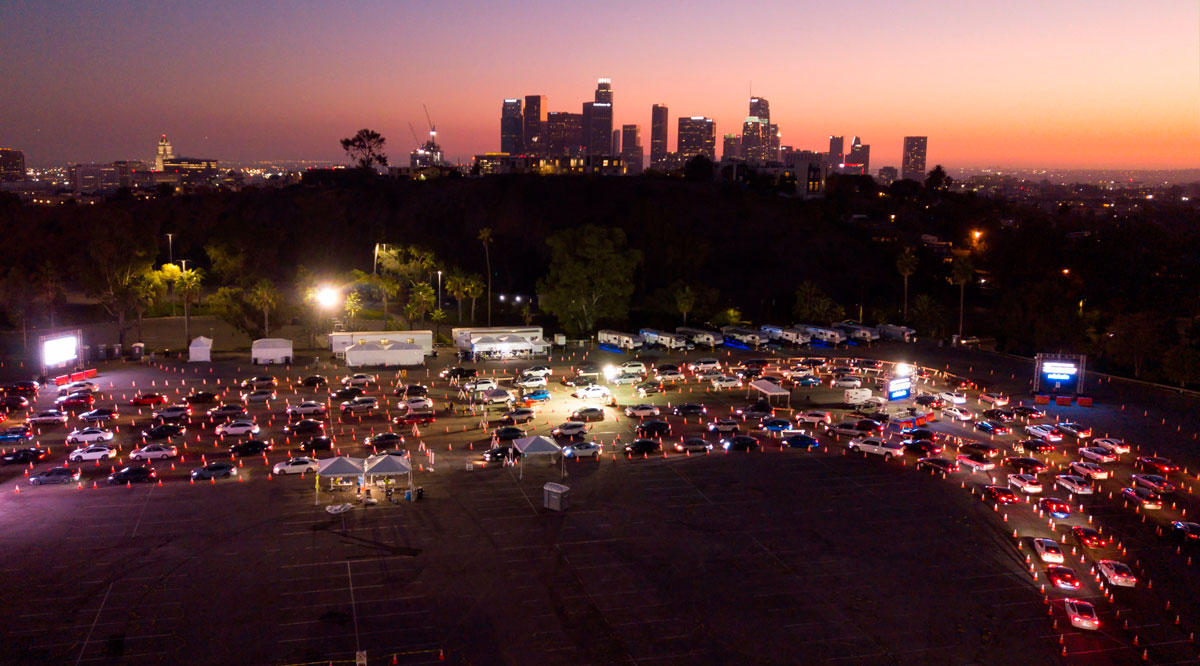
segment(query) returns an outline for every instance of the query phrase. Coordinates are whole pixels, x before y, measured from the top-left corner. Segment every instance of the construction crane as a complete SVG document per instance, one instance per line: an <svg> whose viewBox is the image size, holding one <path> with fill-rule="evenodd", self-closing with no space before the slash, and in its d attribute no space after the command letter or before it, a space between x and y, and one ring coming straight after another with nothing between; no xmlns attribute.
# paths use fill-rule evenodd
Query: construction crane
<svg viewBox="0 0 1200 666"><path fill-rule="evenodd" d="M416 134L415 135L415 130L410 121L408 124L410 129L410 131L414 140L414 148L421 148L421 143Z"/></svg>

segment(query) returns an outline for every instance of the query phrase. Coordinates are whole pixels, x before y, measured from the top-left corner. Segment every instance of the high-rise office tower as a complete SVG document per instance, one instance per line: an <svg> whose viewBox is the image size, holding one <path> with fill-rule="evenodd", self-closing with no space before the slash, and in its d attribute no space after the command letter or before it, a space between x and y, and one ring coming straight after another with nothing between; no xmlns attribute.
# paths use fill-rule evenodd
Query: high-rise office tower
<svg viewBox="0 0 1200 666"><path fill-rule="evenodd" d="M583 115L566 112L548 112L547 117L547 128L546 133L548 149L547 153L551 155L580 155L584 151L583 132Z"/></svg>
<svg viewBox="0 0 1200 666"><path fill-rule="evenodd" d="M0 149L0 181L7 182L14 182L23 181L26 175L25 160L23 151L14 149Z"/></svg>
<svg viewBox="0 0 1200 666"><path fill-rule="evenodd" d="M781 160L780 155L781 133L777 124L769 123L767 126L767 148L766 152L768 161L777 162Z"/></svg>
<svg viewBox="0 0 1200 666"><path fill-rule="evenodd" d="M172 146L164 133L160 138L157 145L157 150L155 158L155 171L164 171L164 161L174 158Z"/></svg>
<svg viewBox="0 0 1200 666"><path fill-rule="evenodd" d="M903 142L903 151L901 171L901 178L906 179L923 182L926 172L927 136L905 136Z"/></svg>
<svg viewBox="0 0 1200 666"><path fill-rule="evenodd" d="M852 142L851 149L845 160L845 171L852 174L867 175L869 172L869 163L870 145L863 144L858 136L854 136Z"/></svg>
<svg viewBox="0 0 1200 666"><path fill-rule="evenodd" d="M722 152L722 160L739 159L742 157L741 148L741 136L734 134L725 134L723 137Z"/></svg>
<svg viewBox="0 0 1200 666"><path fill-rule="evenodd" d="M656 168L661 168L667 155L669 117L667 105L655 104L652 108L650 159L651 165Z"/></svg>
<svg viewBox="0 0 1200 666"><path fill-rule="evenodd" d="M614 154L620 154L622 151L622 143L621 130L615 128L612 132L610 145L611 149Z"/></svg>
<svg viewBox="0 0 1200 666"><path fill-rule="evenodd" d="M765 98L757 97L751 97L749 101L749 111L748 115L759 118L765 123L769 124L770 120L769 102Z"/></svg>
<svg viewBox="0 0 1200 666"><path fill-rule="evenodd" d="M610 78L599 78L594 97L594 101L590 103L585 103L583 111L588 153L595 155L609 155L614 154L615 150L612 144L613 122L613 95Z"/></svg>
<svg viewBox="0 0 1200 666"><path fill-rule="evenodd" d="M501 127L501 152L516 155L522 152L524 124L521 99L504 99L502 110Z"/></svg>
<svg viewBox="0 0 1200 666"><path fill-rule="evenodd" d="M697 155L704 155L710 160L715 161L715 122L710 118L699 116L683 117L678 118L677 143L677 150L682 160L686 161Z"/></svg>
<svg viewBox="0 0 1200 666"><path fill-rule="evenodd" d="M546 97L541 95L527 95L525 99L524 112L523 149L527 154L538 155L544 154L546 150L544 134L545 134L545 125Z"/></svg>
<svg viewBox="0 0 1200 666"><path fill-rule="evenodd" d="M747 162L753 164L760 164L767 161L767 151L768 143L767 130L768 124L762 119L756 116L749 116L744 121L742 130L741 149L742 155Z"/></svg>
<svg viewBox="0 0 1200 666"><path fill-rule="evenodd" d="M881 167L878 172L878 181L883 185L889 185L896 180L898 176L898 172L896 168L891 166L887 166L885 167Z"/></svg>
<svg viewBox="0 0 1200 666"><path fill-rule="evenodd" d="M845 161L844 157L844 137L839 135L831 135L829 142L829 153L828 158L831 171L836 171L840 169L840 165Z"/></svg>
<svg viewBox="0 0 1200 666"><path fill-rule="evenodd" d="M643 172L643 149L640 142L640 127L635 124L624 124L621 129L620 154L628 175L636 175Z"/></svg>

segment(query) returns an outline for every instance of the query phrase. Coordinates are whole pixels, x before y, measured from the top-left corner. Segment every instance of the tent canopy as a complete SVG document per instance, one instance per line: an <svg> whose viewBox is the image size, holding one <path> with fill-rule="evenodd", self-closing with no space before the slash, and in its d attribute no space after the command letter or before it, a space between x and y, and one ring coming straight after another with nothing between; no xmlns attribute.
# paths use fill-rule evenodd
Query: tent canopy
<svg viewBox="0 0 1200 666"><path fill-rule="evenodd" d="M779 386L769 381L763 380L755 380L750 383L750 387L762 393L769 398L774 397L790 396L790 391Z"/></svg>
<svg viewBox="0 0 1200 666"><path fill-rule="evenodd" d="M520 438L513 441L513 444L517 450L524 455L528 456L533 455L553 455L561 453L561 447L553 440L547 437L538 435L532 437Z"/></svg>
<svg viewBox="0 0 1200 666"><path fill-rule="evenodd" d="M252 349L256 350L277 349L282 349L291 350L293 346L292 340L277 338L264 338L253 341L252 345Z"/></svg>
<svg viewBox="0 0 1200 666"><path fill-rule="evenodd" d="M211 361L211 351L213 340L209 337L199 336L192 340L189 346L189 362L206 362Z"/></svg>
<svg viewBox="0 0 1200 666"><path fill-rule="evenodd" d="M411 473L411 465L409 461L401 456L385 454L379 454L367 458L365 462L365 473L369 475L380 476L393 476Z"/></svg>
<svg viewBox="0 0 1200 666"><path fill-rule="evenodd" d="M190 344L190 349L211 348L213 344L213 339L205 336L199 336L194 338Z"/></svg>
<svg viewBox="0 0 1200 666"><path fill-rule="evenodd" d="M360 458L356 458L341 456L337 457L318 461L318 473L325 476L336 477L352 477L364 474L364 460Z"/></svg>
<svg viewBox="0 0 1200 666"><path fill-rule="evenodd" d="M347 351L351 350L362 351L376 351L384 349L383 345L377 342L369 341L365 341L352 345L346 349Z"/></svg>

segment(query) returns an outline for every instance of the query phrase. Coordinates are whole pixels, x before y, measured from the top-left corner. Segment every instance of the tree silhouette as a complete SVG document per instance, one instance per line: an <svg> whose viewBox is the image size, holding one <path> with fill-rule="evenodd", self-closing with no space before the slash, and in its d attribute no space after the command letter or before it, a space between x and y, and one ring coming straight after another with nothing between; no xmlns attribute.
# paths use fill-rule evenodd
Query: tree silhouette
<svg viewBox="0 0 1200 666"><path fill-rule="evenodd" d="M619 228L585 225L559 231L546 239L552 253L548 274L538 281L539 305L543 311L554 316L569 333L579 335L591 332L600 319L621 320L627 316L629 300L634 290L633 275L641 261L641 252L628 247L625 233Z"/></svg>
<svg viewBox="0 0 1200 666"><path fill-rule="evenodd" d="M28 341L27 328L30 304L33 300L33 289L29 282L26 271L16 266L9 268L0 283L0 301L10 322L14 324L20 323L22 330L24 352L28 353Z"/></svg>
<svg viewBox="0 0 1200 666"><path fill-rule="evenodd" d="M487 325L491 327L492 321L491 313L492 307L492 272L490 268L490 246L493 242L492 231L491 227L484 227L479 230L477 238L481 243L485 251L485 261L487 273ZM472 319L474 319L474 303L472 306Z"/></svg>
<svg viewBox="0 0 1200 666"><path fill-rule="evenodd" d="M277 306L280 296L278 291L270 280L264 278L258 282L249 294L248 300L254 307L263 313L263 337L269 337L269 311Z"/></svg>
<svg viewBox="0 0 1200 666"><path fill-rule="evenodd" d="M834 301L814 283L809 280L799 285L795 293L794 313L801 321L827 325L832 322L844 318L844 309Z"/></svg>
<svg viewBox="0 0 1200 666"><path fill-rule="evenodd" d="M684 168L684 174L685 180L696 182L710 182L713 178L713 171L714 165L713 161L703 154L698 154L688 160Z"/></svg>
<svg viewBox="0 0 1200 666"><path fill-rule="evenodd" d="M968 256L960 256L955 258L951 268L950 282L960 288L960 305L958 333L960 342L963 336L963 329L965 302L965 285L973 279L974 275L974 267Z"/></svg>
<svg viewBox="0 0 1200 666"><path fill-rule="evenodd" d="M918 257L911 247L905 247L900 254L897 260L896 266L898 271L903 276L903 293L904 297L903 306L903 320L908 321L908 278L915 273L918 265Z"/></svg>
<svg viewBox="0 0 1200 666"><path fill-rule="evenodd" d="M409 304L411 318L419 321L424 319L427 312L434 308L436 301L436 296L434 288L428 282L415 282L410 289Z"/></svg>
<svg viewBox="0 0 1200 666"><path fill-rule="evenodd" d="M364 128L358 131L353 137L341 139L341 146L357 167L363 170L373 170L377 167L385 169L388 165L388 160L383 151L386 141L383 136L376 131Z"/></svg>
<svg viewBox="0 0 1200 666"><path fill-rule="evenodd" d="M463 287L465 296L471 300L471 304L470 319L473 324L476 320L476 299L484 294L484 286L482 281L476 276L471 276L466 278L466 282Z"/></svg>
<svg viewBox="0 0 1200 666"><path fill-rule="evenodd" d="M942 337L945 332L945 318L944 311L940 303L927 294L919 294L913 299L912 308L912 321L917 328L924 333L934 337Z"/></svg>
<svg viewBox="0 0 1200 666"><path fill-rule="evenodd" d="M199 269L188 269L180 271L174 281L175 292L184 304L185 330L185 349L190 343L190 305L200 299L202 288L203 272Z"/></svg>
<svg viewBox="0 0 1200 666"><path fill-rule="evenodd" d="M166 294L166 285L162 271L149 268L136 277L133 288L134 297L133 305L137 318L137 334L139 343L143 340L143 334L142 325L144 313L155 305Z"/></svg>
<svg viewBox="0 0 1200 666"><path fill-rule="evenodd" d="M455 299L457 306L457 319L458 323L462 323L463 313L463 304L466 299L466 290L467 278L463 275L457 272L453 272L446 276L445 284L447 292Z"/></svg>
<svg viewBox="0 0 1200 666"><path fill-rule="evenodd" d="M61 276L61 272L48 258L34 275L34 284L39 296L39 300L43 302L48 318L50 329L55 327L55 304L65 295L65 286Z"/></svg>
<svg viewBox="0 0 1200 666"><path fill-rule="evenodd" d="M696 304L697 296L695 292L690 285L685 284L676 289L674 296L675 298L675 307L679 311L683 318L683 324L687 324L688 315L694 310Z"/></svg>
<svg viewBox="0 0 1200 666"><path fill-rule="evenodd" d="M942 165L938 164L929 173L925 181L925 187L930 190L942 190L949 187L953 180L946 172Z"/></svg>
<svg viewBox="0 0 1200 666"><path fill-rule="evenodd" d="M362 311L364 307L363 299L358 293L353 291L345 295L343 302L343 306L347 319L348 328L353 330L355 326L355 320Z"/></svg>

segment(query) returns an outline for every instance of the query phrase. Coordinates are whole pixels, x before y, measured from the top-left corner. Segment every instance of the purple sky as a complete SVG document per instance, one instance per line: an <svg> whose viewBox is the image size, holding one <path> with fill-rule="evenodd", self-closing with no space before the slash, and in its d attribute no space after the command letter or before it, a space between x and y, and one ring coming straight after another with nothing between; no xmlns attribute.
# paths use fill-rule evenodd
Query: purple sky
<svg viewBox="0 0 1200 666"><path fill-rule="evenodd" d="M785 144L824 151L830 134L859 135L872 146L872 168L897 164L904 134L929 135L929 160L950 166L1183 168L1200 166L1200 66L1197 3L1054 0L967 2L761 0L752 4L703 2L354 2L7 2L0 5L4 68L0 80L0 146L24 149L30 165L151 157L158 134L168 133L178 154L226 159L343 159L337 140L367 126L387 136L393 163L405 163L413 142L408 123L423 137L427 103L450 159L498 149L502 98L545 93L551 110L579 112L601 75L613 78L616 123L639 123L647 147L652 103L670 106L672 150L678 115L714 116L719 134L738 131L747 111L748 89L768 99Z"/></svg>

